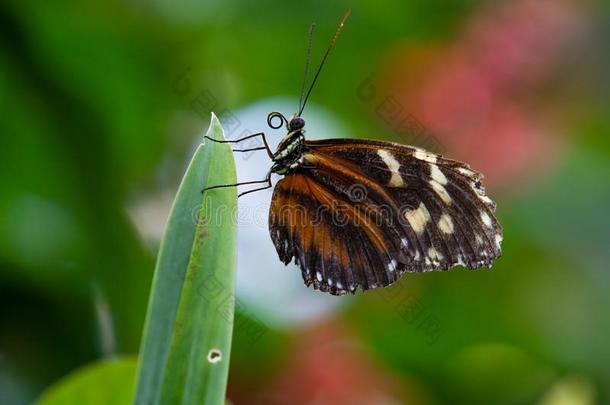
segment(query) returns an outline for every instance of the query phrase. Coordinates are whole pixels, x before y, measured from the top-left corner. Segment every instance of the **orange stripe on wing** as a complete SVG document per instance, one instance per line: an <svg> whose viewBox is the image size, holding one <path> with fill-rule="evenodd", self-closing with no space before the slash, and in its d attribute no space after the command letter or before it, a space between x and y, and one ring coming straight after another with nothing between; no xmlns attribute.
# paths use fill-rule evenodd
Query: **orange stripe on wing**
<svg viewBox="0 0 610 405"><path fill-rule="evenodd" d="M330 213L338 201L344 207L352 224L358 224L377 249L382 252L387 252L388 250L382 231L359 209L339 198L316 181L302 174L294 173L288 175L276 184L276 192L272 201L271 212L274 224L280 224L290 230L290 234L297 234L303 249L309 250L313 247L322 252L326 260L330 260L330 255L334 253L343 266L347 266L350 260L349 253L344 245L339 247L333 240L328 224L321 220L314 224L312 214L317 214L310 209L313 208L299 202L299 197L303 196L318 202L315 209L321 209L325 207Z"/></svg>
<svg viewBox="0 0 610 405"><path fill-rule="evenodd" d="M370 220L363 215L362 212L351 204L340 199L335 195L324 187L315 181L303 176L305 178L314 198L318 200L322 205L326 205L328 207L332 207L335 201L340 201L346 208L352 219L352 223L359 223L375 246L375 247L381 251L388 251L382 232L378 228L372 225Z"/></svg>

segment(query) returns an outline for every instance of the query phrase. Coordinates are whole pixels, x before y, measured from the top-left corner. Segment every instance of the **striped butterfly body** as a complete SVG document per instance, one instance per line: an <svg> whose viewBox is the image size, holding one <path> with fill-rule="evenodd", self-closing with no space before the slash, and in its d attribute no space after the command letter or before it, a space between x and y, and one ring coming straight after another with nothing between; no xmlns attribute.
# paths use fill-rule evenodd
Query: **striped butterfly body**
<svg viewBox="0 0 610 405"><path fill-rule="evenodd" d="M462 163L413 147L383 141L339 139L307 141L303 134L304 120L294 116L287 124L289 133L274 154L272 172L285 175L274 188L269 215L269 231L280 259L286 264L294 260L300 267L305 284L319 290L337 295L391 285L404 273L449 269L459 264L469 268L488 267L501 253L502 230L494 215L495 205L486 195L481 184L481 175Z"/></svg>
<svg viewBox="0 0 610 405"><path fill-rule="evenodd" d="M277 112L270 113L267 120L270 127L277 129L285 124L288 132L274 152L269 147L263 132L252 134L233 141L219 141L235 143L261 136L265 147L233 150L241 152L265 149L273 164L265 180L210 187L206 189L262 183L266 186L243 192L239 196L272 187L271 173L285 176L275 185L269 214L269 230L280 260L286 264L294 260L300 267L305 284L318 290L337 295L391 285L405 272L422 272L434 270L447 270L457 265L473 269L490 266L501 253L502 230L494 215L495 205L486 195L481 184L482 175L463 163L413 147L383 141L339 139L308 141L304 135L305 121L301 116L310 93L348 15L349 9L343 16L315 74L308 92L304 93L314 24L310 29L307 61L298 112L289 119ZM273 125L273 119L281 119L280 125Z"/></svg>

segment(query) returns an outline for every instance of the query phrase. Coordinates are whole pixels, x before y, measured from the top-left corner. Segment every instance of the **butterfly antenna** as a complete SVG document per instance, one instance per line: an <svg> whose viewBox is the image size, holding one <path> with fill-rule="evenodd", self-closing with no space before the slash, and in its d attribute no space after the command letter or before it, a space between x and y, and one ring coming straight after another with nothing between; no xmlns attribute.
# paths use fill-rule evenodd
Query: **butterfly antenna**
<svg viewBox="0 0 610 405"><path fill-rule="evenodd" d="M298 115L299 116L301 115L304 109L305 105L312 90L322 69L331 50L334 46L341 30L346 20L349 17L351 10L349 9L344 12L344 13L341 19L333 37L327 48L318 68L307 93L305 97L300 105L300 109Z"/></svg>
<svg viewBox="0 0 610 405"><path fill-rule="evenodd" d="M299 105L299 110L302 110L303 101L305 89L305 84L309 68L313 34L315 29L316 24L312 23L310 26L308 36L308 42L306 54L306 61L303 78L301 87Z"/></svg>

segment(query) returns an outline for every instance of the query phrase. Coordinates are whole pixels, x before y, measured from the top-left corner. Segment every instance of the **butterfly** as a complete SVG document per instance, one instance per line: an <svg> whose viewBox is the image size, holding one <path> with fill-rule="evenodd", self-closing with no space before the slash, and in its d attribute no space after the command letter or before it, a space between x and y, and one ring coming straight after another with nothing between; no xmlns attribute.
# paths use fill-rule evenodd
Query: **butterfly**
<svg viewBox="0 0 610 405"><path fill-rule="evenodd" d="M234 151L266 150L273 164L264 180L208 187L212 188L261 183L266 185L242 193L238 196L272 187L271 174L283 175L274 188L269 213L269 232L280 260L286 265L293 261L300 267L305 285L337 296L387 286L397 281L404 273L446 270L458 265L473 269L491 266L493 261L501 255L502 229L494 214L496 205L486 194L481 182L483 176L465 164L419 148L385 141L352 139L307 140L305 136L305 121L301 116L308 97L348 15L349 9L343 16L308 90L303 98L314 25L310 27L306 66L298 112L288 119L279 112L271 112L267 118L268 125L275 129L285 126L288 132L275 151L271 150L263 133L256 133L237 140L220 142L238 142L260 136L265 146Z"/></svg>

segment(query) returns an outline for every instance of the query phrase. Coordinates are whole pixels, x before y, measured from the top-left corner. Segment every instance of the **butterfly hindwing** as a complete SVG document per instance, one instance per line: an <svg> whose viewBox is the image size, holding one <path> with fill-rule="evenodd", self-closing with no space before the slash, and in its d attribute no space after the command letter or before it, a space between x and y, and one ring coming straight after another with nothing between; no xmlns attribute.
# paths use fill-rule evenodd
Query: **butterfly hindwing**
<svg viewBox="0 0 610 405"><path fill-rule="evenodd" d="M269 224L272 239L281 260L286 264L294 258L301 268L304 280L307 285L313 284L315 288L338 295L347 292L354 292L356 288L367 289L390 284L397 279L396 269L387 266L392 260L392 255L401 255L400 251L395 247L390 245L393 237L387 235L387 230L366 220L363 214L339 193L326 187L312 178L301 173L293 173L278 182L275 188L270 209Z"/></svg>
<svg viewBox="0 0 610 405"><path fill-rule="evenodd" d="M448 269L459 264L472 268L487 266L500 254L501 229L494 215L495 205L485 194L480 182L482 176L464 164L412 147L387 142L337 139L320 141L306 141L302 166L296 171L289 174L276 185L270 212L270 229L272 238L281 259L286 264L294 258L301 268L306 284L314 284L315 288L337 294L352 292L357 288L364 290L393 283L402 273Z"/></svg>

